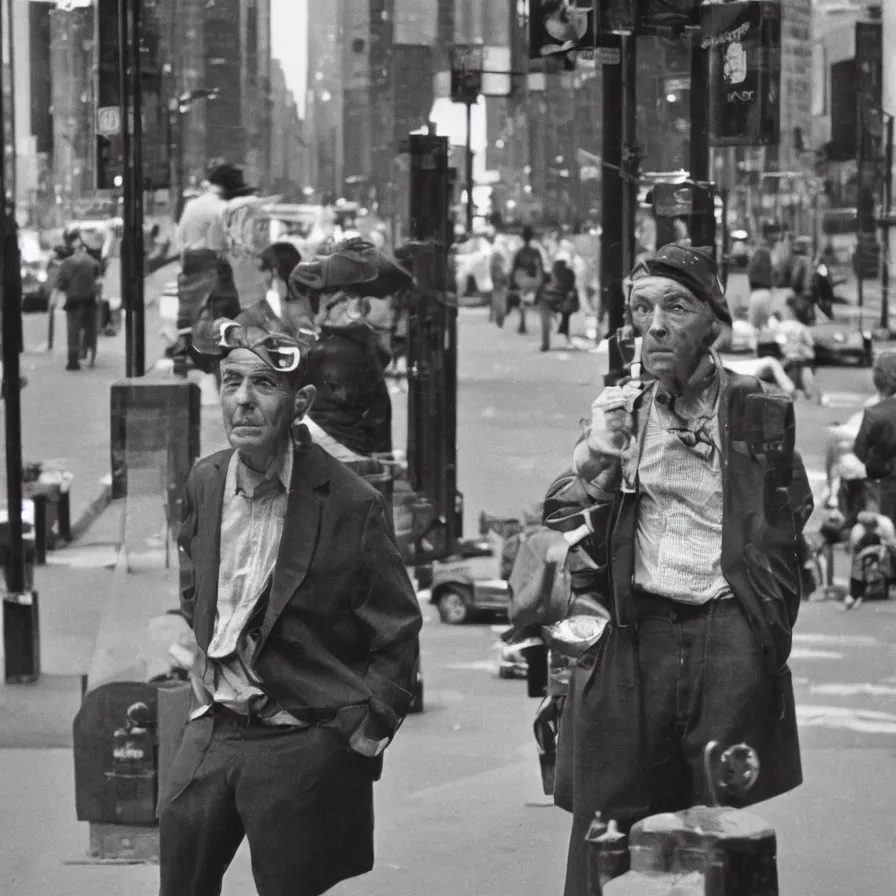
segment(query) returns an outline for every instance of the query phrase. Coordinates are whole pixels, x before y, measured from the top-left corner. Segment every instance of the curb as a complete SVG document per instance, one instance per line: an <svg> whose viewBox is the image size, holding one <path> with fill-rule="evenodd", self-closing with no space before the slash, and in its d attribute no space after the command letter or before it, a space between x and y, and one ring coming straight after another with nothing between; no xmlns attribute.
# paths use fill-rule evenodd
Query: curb
<svg viewBox="0 0 896 896"><path fill-rule="evenodd" d="M112 499L112 488L111 483L102 482L101 490L79 517L71 526L71 539L69 544L73 544L83 537L108 507Z"/></svg>

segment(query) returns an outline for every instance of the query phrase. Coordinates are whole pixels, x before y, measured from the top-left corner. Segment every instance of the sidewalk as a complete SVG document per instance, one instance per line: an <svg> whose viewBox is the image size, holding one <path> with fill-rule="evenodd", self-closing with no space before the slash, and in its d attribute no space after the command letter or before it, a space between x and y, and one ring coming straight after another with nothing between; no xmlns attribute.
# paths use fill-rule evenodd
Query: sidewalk
<svg viewBox="0 0 896 896"><path fill-rule="evenodd" d="M21 371L29 383L22 393L22 441L24 462L57 461L74 474L71 495L72 524L101 509L107 498L102 481L110 472L110 386L125 377L125 337L123 331L114 337L99 337L96 367L75 372L65 372L66 338L64 313L57 311L53 352L47 352L47 314L26 314L23 323L25 350L21 357ZM147 361L152 364L160 353L154 305L166 283L177 276L177 265L168 265L146 279L147 323ZM0 447L0 504L6 505L5 442Z"/></svg>

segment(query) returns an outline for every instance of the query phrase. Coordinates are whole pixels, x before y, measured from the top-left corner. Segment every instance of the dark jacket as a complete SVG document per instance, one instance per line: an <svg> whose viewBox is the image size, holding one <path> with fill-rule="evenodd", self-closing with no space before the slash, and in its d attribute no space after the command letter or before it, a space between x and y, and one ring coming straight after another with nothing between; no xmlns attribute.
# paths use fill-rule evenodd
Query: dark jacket
<svg viewBox="0 0 896 896"><path fill-rule="evenodd" d="M263 688L283 709L306 721L325 722L347 740L357 729L374 741L393 736L411 705L419 653L418 635L422 621L418 601L401 559L383 498L370 486L316 445L296 454L281 544L254 661ZM199 647L206 651L212 637L217 603L221 518L225 479L233 450L225 450L198 461L187 480L183 522L178 538L181 560L181 608L193 627ZM381 760L370 760L372 776L378 776Z"/></svg>
<svg viewBox="0 0 896 896"><path fill-rule="evenodd" d="M91 304L97 300L98 286L98 281L102 273L102 264L85 250L77 250L74 254L66 258L62 263L56 276L55 287L66 295L64 307L66 311L82 305Z"/></svg>
<svg viewBox="0 0 896 896"><path fill-rule="evenodd" d="M722 458L723 518L722 570L735 595L740 600L767 661L768 715L747 723L743 738L758 751L762 767L758 783L745 803L762 801L797 786L802 780L791 675L787 665L793 628L801 598L797 538L813 509L812 495L801 459L795 453L785 471L793 478L785 488L770 481L771 466L750 451L743 425L747 395L765 391L757 379L723 371L719 407ZM576 816L576 824L587 824L598 809L610 817L623 817L635 798L619 784L630 779L631 757L638 755L640 745L606 724L607 717L625 717L627 706L594 705L594 690L587 687L588 669L575 669L559 739L555 801ZM570 495L565 514L573 513L575 506L594 506L591 516L595 531L588 549L601 569L595 572L592 588L603 596L631 586L619 578L623 551L633 551L636 517L630 513L621 524L619 514L620 492L612 504L598 504L586 497L579 480L568 476L553 485L545 505L555 506L563 489ZM633 408L636 420L649 393L647 384L634 386ZM570 862L582 860L570 853Z"/></svg>
<svg viewBox="0 0 896 896"><path fill-rule="evenodd" d="M896 518L896 397L890 397L865 410L860 428L855 441L854 452L860 461L864 462L869 478L880 481L880 512L891 519Z"/></svg>

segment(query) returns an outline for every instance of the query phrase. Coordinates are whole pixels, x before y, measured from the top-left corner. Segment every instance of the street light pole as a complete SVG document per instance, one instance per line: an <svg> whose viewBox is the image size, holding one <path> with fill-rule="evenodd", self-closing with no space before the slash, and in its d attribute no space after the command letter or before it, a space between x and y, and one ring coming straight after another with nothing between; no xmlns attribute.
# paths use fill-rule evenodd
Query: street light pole
<svg viewBox="0 0 896 896"><path fill-rule="evenodd" d="M889 294L890 272L890 241L892 198L894 153L894 117L885 113L886 117L886 131L884 190L882 216L883 239L881 277L881 310L880 329L889 334Z"/></svg>
<svg viewBox="0 0 896 896"><path fill-rule="evenodd" d="M472 111L472 103L468 100L465 105L466 113L466 130L465 153L467 198L466 211L466 225L468 236L473 234L474 209L473 191L474 183L471 135Z"/></svg>
<svg viewBox="0 0 896 896"><path fill-rule="evenodd" d="M22 301L21 272L14 201L8 196L9 176L8 161L15 165L15 147L9 157L7 153L15 129L8 127L4 94L4 74L0 66L0 145L3 151L3 162L0 166L0 285L2 289L2 330L3 396L5 407L5 436L8 545L6 549L5 584L3 595L3 640L6 683L29 683L37 680L40 673L36 594L28 592L22 518L22 490L23 469L21 427L20 353L23 349L21 305ZM0 49L4 41L3 16L0 16ZM7 17L10 45L12 44L11 17ZM14 98L8 111L14 116Z"/></svg>

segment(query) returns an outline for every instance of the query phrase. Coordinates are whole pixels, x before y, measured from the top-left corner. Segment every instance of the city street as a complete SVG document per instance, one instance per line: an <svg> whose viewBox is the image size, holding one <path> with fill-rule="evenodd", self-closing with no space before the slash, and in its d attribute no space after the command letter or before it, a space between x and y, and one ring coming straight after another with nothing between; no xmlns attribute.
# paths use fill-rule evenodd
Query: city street
<svg viewBox="0 0 896 896"><path fill-rule="evenodd" d="M488 622L456 627L443 625L428 604L422 638L426 712L409 718L387 756L384 777L377 789L377 866L372 874L334 889L336 896L513 896L560 892L569 821L542 793L530 723L537 703L525 696L525 683L496 678L496 636ZM757 811L778 829L781 893L826 896L847 892L891 896L896 867L892 844L892 805L896 795L896 606L872 604L846 615L831 603L805 604L797 628L792 666L801 718L806 784ZM115 539L103 517L83 542L55 555L53 566L39 570L45 677L35 688L0 686L0 709L12 724L0 725L0 826L7 836L0 872L9 896L149 896L156 891L155 867L86 865L87 827L75 821L69 724L77 705L77 675L86 669L111 574L89 558L115 562L105 543ZM583 352L539 352L536 336L518 336L512 319L501 332L488 322L485 309L464 309L460 322L459 483L465 497L467 534L474 534L479 511L511 516L538 502L548 481L567 465L579 425L598 389L605 356ZM108 463L108 384L120 375L119 337L102 341L100 367L82 377L98 407L79 407L76 377L62 371L59 349L50 363L38 354L27 354L47 383L25 391L26 406L39 395L46 404L26 418L25 445L71 446L70 456L83 445L101 456L80 461L95 473ZM830 407L798 404L799 441L816 485L820 486L825 424L845 420L871 391L869 371L822 370L821 384L837 398ZM234 896L254 891L245 848L230 872L223 893ZM401 391L396 393L396 444L403 444ZM218 415L210 407L203 412L210 422ZM34 435L35 420L47 435Z"/></svg>

